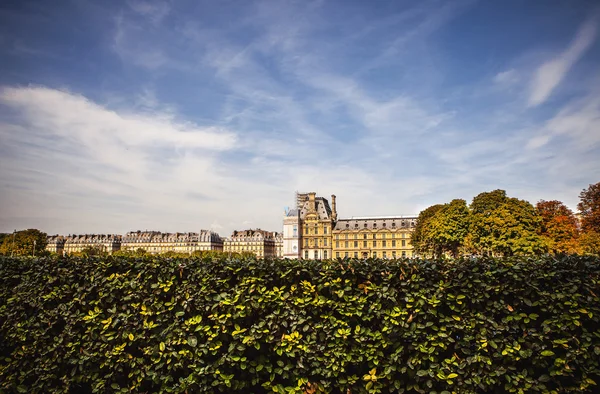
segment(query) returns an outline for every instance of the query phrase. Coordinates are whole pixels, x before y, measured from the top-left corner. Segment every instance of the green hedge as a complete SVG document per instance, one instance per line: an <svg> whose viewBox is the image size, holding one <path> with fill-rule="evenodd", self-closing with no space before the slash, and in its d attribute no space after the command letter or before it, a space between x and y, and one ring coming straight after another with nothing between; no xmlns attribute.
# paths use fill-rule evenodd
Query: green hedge
<svg viewBox="0 0 600 394"><path fill-rule="evenodd" d="M0 258L0 392L253 392L358 393L371 392L466 393L515 392L599 392L600 381L600 261L591 257L480 259L452 261L314 261L138 258L102 258L20 259Z"/></svg>

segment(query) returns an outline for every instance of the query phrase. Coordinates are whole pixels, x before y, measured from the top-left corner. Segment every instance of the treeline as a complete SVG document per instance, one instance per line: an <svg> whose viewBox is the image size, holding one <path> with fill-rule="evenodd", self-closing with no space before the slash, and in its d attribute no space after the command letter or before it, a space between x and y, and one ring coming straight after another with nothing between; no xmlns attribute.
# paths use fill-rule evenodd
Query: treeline
<svg viewBox="0 0 600 394"><path fill-rule="evenodd" d="M540 201L534 206L527 201L507 196L505 190L496 190L479 194L472 201L469 206L464 199L455 199L448 203L430 206L419 214L417 225L412 237L412 243L416 253L425 256L440 257L444 255L459 256L471 255L490 256L505 256L548 253L553 254L600 254L600 182L585 189L579 195L580 201L577 207L579 211L579 219L566 205L559 201Z"/></svg>

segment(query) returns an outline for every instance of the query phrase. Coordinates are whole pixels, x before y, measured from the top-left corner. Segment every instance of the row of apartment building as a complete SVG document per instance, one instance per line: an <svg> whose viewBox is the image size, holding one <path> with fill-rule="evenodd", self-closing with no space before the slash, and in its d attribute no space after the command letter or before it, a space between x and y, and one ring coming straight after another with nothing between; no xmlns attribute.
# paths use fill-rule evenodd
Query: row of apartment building
<svg viewBox="0 0 600 394"><path fill-rule="evenodd" d="M259 229L239 231L234 231L230 237L222 238L216 233L205 229L197 233L163 233L155 231L143 231L130 232L124 235L85 235L51 236L48 240L48 250L55 253L66 254L79 252L88 247L98 248L109 253L119 250L136 250L141 249L153 254L172 252L192 254L196 251L206 251L211 250L235 253L250 252L260 258L273 257L312 259L349 258L392 258L413 257L413 250L410 239L416 224L417 216L387 216L353 217L346 219L338 219L335 194L331 196L331 206L328 199L309 193L296 193L295 208L286 209L283 220L283 232L271 232Z"/></svg>
<svg viewBox="0 0 600 394"><path fill-rule="evenodd" d="M81 252L88 248L93 248L110 254L120 250L126 250L135 251L140 249L152 254L159 254L169 252L191 254L198 251L245 252L249 252L261 257L283 257L283 239L281 233L265 231L258 229L251 229L242 231L236 231L228 238L222 238L215 232L207 230L202 230L198 233L193 232L183 233L163 233L156 231L141 231L129 232L123 235L92 234L63 236L59 235L49 236L46 249L51 252L63 255Z"/></svg>

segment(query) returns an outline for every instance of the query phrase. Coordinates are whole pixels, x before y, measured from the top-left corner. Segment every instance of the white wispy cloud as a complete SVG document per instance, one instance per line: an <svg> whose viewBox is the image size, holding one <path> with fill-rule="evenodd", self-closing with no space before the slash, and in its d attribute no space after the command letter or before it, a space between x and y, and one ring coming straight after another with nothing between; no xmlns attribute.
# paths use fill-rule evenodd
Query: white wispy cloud
<svg viewBox="0 0 600 394"><path fill-rule="evenodd" d="M464 81L463 70L454 84L434 39L449 21L461 14L468 2L441 6L439 2L422 2L395 14L373 17L358 6L344 3L260 1L223 5L222 16L202 2L198 7L210 16L183 13L159 3L129 2L112 15L111 49L134 76L127 87L111 92L81 89L61 90L50 84L43 86L6 86L0 90L2 153L0 211L0 230L31 225L53 232L87 231L122 232L132 229L183 231L211 228L226 236L231 230L257 226L272 230L280 229L282 208L293 202L293 192L315 190L321 195L337 194L340 216L396 214L415 214L426 206L456 198L470 199L481 191L502 188L523 199L562 199L574 207L576 182L587 184L599 163L597 135L591 135L600 116L596 91L572 101L563 100L554 111L534 116L522 106L531 92L521 83L530 72L530 62L507 59L498 73ZM567 69L585 52L590 32L584 29L560 58L567 57ZM423 84L450 86L431 93L420 89Z"/></svg>
<svg viewBox="0 0 600 394"><path fill-rule="evenodd" d="M543 64L536 70L531 83L528 104L531 108L544 102L561 82L572 67L586 52L594 42L597 36L598 20L596 17L585 22L580 28L567 49L555 58Z"/></svg>

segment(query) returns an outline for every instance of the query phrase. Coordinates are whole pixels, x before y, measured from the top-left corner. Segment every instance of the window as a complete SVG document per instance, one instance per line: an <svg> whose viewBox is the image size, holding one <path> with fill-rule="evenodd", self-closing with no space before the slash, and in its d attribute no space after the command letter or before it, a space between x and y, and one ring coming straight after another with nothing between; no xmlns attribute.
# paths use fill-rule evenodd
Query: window
<svg viewBox="0 0 600 394"><path fill-rule="evenodd" d="M392 254L392 258L395 259L396 259L396 251L393 251Z"/></svg>
<svg viewBox="0 0 600 394"><path fill-rule="evenodd" d="M406 245L406 241L404 240L402 240L402 247L405 247Z"/></svg>
<svg viewBox="0 0 600 394"><path fill-rule="evenodd" d="M348 237L348 234L345 234L345 238L347 241Z"/></svg>
<svg viewBox="0 0 600 394"><path fill-rule="evenodd" d="M328 233L328 229L327 226L324 226L324 234L327 234Z"/></svg>
<svg viewBox="0 0 600 394"><path fill-rule="evenodd" d="M363 238L366 239L367 239L367 234L365 234L367 233L363 234Z"/></svg>
<svg viewBox="0 0 600 394"><path fill-rule="evenodd" d="M336 258L340 258L340 252L336 252Z"/></svg>
<svg viewBox="0 0 600 394"><path fill-rule="evenodd" d="M348 258L348 252L345 252L345 258Z"/></svg>
<svg viewBox="0 0 600 394"><path fill-rule="evenodd" d="M323 258L326 259L328 258L327 250L326 249L323 253Z"/></svg>
<svg viewBox="0 0 600 394"><path fill-rule="evenodd" d="M358 234L354 234L354 239L358 239Z"/></svg>
<svg viewBox="0 0 600 394"><path fill-rule="evenodd" d="M392 240L392 247L396 247L396 241L394 240Z"/></svg>
<svg viewBox="0 0 600 394"><path fill-rule="evenodd" d="M392 239L395 239L395 233L392 233Z"/></svg>
<svg viewBox="0 0 600 394"><path fill-rule="evenodd" d="M392 224L393 229L394 228L396 227L396 223L394 221Z"/></svg>
<svg viewBox="0 0 600 394"><path fill-rule="evenodd" d="M406 234L404 233L402 233L402 238L405 238Z"/></svg>
<svg viewBox="0 0 600 394"><path fill-rule="evenodd" d="M365 223L364 226L364 228L367 228L367 223Z"/></svg>
<svg viewBox="0 0 600 394"><path fill-rule="evenodd" d="M377 252L373 252L373 258L377 258Z"/></svg>
<svg viewBox="0 0 600 394"><path fill-rule="evenodd" d="M376 234L373 234L373 239L376 239Z"/></svg>
<svg viewBox="0 0 600 394"><path fill-rule="evenodd" d="M357 248L358 246L358 241L354 241L354 248Z"/></svg>
<svg viewBox="0 0 600 394"><path fill-rule="evenodd" d="M387 258L387 255L385 251L383 253L383 257L384 259Z"/></svg>
<svg viewBox="0 0 600 394"><path fill-rule="evenodd" d="M375 229L377 227L377 223L374 223L373 226Z"/></svg>
<svg viewBox="0 0 600 394"><path fill-rule="evenodd" d="M305 259L308 259L309 257L309 252L307 249L305 252Z"/></svg>
<svg viewBox="0 0 600 394"><path fill-rule="evenodd" d="M402 257L405 258L406 257L406 253L404 250L402 253Z"/></svg>
<svg viewBox="0 0 600 394"><path fill-rule="evenodd" d="M348 241L345 241L345 248L348 248Z"/></svg>
<svg viewBox="0 0 600 394"><path fill-rule="evenodd" d="M307 248L308 246L308 239L305 238L304 241L304 247Z"/></svg>
<svg viewBox="0 0 600 394"><path fill-rule="evenodd" d="M323 241L323 246L329 246L327 245L327 241L326 237Z"/></svg>
<svg viewBox="0 0 600 394"><path fill-rule="evenodd" d="M374 241L372 243L373 248L376 248L377 247L377 243L378 242Z"/></svg>
<svg viewBox="0 0 600 394"><path fill-rule="evenodd" d="M336 240L339 240L339 234L336 234Z"/></svg>
<svg viewBox="0 0 600 394"><path fill-rule="evenodd" d="M354 258L358 258L358 252L354 252Z"/></svg>
<svg viewBox="0 0 600 394"><path fill-rule="evenodd" d="M347 228L349 228L349 224L347 222L346 227Z"/></svg>
<svg viewBox="0 0 600 394"><path fill-rule="evenodd" d="M315 236L316 235L318 235L318 228L315 224L314 229Z"/></svg>
<svg viewBox="0 0 600 394"><path fill-rule="evenodd" d="M336 248L339 248L339 241L336 241Z"/></svg>
<svg viewBox="0 0 600 394"><path fill-rule="evenodd" d="M309 233L308 226L305 226L305 235L309 235L307 234Z"/></svg>
<svg viewBox="0 0 600 394"><path fill-rule="evenodd" d="M367 246L367 241L363 241L363 247L366 248Z"/></svg>
<svg viewBox="0 0 600 394"><path fill-rule="evenodd" d="M297 225L294 225L293 228L293 237L297 237L297 229L298 231Z"/></svg>
<svg viewBox="0 0 600 394"><path fill-rule="evenodd" d="M386 240L382 241L382 247L384 247L385 249L386 245L386 241L384 241Z"/></svg>

